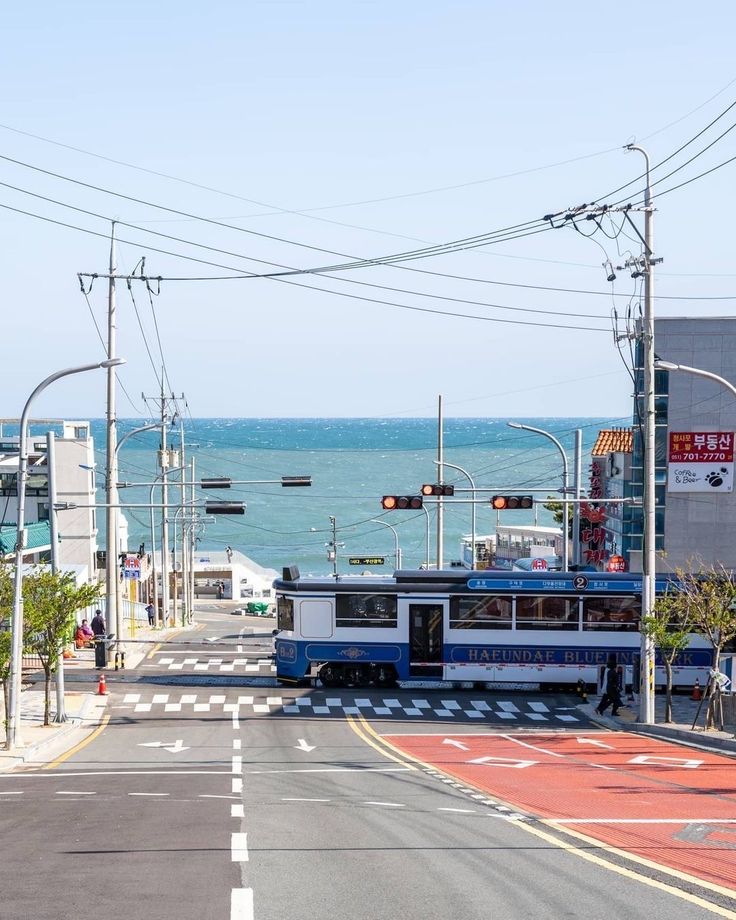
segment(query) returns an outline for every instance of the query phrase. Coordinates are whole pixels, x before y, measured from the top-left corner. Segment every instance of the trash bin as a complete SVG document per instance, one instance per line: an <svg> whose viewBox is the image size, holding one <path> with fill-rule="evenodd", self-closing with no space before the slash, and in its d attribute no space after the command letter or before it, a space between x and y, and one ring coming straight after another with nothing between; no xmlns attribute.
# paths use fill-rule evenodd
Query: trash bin
<svg viewBox="0 0 736 920"><path fill-rule="evenodd" d="M95 636L95 668L103 668L107 666L109 662L109 652L111 641L114 637L114 633L106 636Z"/></svg>
<svg viewBox="0 0 736 920"><path fill-rule="evenodd" d="M268 611L268 603L264 602L255 602L251 601L246 604L246 608L249 613L255 615L266 615Z"/></svg>

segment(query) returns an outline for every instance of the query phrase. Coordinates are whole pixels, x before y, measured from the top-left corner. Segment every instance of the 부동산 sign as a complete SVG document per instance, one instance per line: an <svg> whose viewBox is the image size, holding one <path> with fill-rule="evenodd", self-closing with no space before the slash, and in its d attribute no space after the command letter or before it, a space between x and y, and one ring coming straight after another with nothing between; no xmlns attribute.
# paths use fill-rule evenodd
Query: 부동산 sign
<svg viewBox="0 0 736 920"><path fill-rule="evenodd" d="M733 492L734 458L734 432L669 432L668 468L668 492Z"/></svg>

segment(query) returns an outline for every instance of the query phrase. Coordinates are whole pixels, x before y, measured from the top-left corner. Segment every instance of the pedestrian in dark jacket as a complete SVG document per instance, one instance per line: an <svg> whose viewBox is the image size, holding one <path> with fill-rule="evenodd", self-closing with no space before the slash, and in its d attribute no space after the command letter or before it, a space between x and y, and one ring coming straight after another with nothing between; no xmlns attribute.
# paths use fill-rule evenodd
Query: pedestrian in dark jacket
<svg viewBox="0 0 736 920"><path fill-rule="evenodd" d="M622 704L619 682L619 672L615 664L612 663L608 665L606 674L605 691L595 711L597 714L602 715L610 704L612 706L611 714L616 717L619 708Z"/></svg>
<svg viewBox="0 0 736 920"><path fill-rule="evenodd" d="M106 631L106 626L105 621L99 608L95 613L90 625L95 637L100 637L105 635Z"/></svg>

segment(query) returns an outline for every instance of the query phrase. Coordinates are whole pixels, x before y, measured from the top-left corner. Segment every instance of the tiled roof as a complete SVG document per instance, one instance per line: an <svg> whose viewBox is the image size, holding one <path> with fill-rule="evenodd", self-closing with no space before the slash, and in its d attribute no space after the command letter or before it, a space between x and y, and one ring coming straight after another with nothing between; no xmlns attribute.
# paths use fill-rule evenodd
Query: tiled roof
<svg viewBox="0 0 736 920"><path fill-rule="evenodd" d="M26 524L26 551L49 547L51 543L50 526L48 521ZM16 524L0 527L0 556L12 553L15 549L17 531Z"/></svg>
<svg viewBox="0 0 736 920"><path fill-rule="evenodd" d="M630 428L621 428L619 429L606 429L600 430L595 444L591 452L593 456L604 456L611 452L615 452L632 453L633 447L633 430Z"/></svg>

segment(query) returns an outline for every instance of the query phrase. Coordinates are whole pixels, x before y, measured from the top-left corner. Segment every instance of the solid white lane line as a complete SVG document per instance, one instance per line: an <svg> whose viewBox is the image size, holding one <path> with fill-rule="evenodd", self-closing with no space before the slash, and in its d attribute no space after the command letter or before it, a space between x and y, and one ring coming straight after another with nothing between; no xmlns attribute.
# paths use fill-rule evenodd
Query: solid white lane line
<svg viewBox="0 0 736 920"><path fill-rule="evenodd" d="M235 756L235 754L232 758L232 774L242 774L243 771L242 758L241 756Z"/></svg>
<svg viewBox="0 0 736 920"><path fill-rule="evenodd" d="M90 796L98 794L93 791L56 791L56 795L79 795Z"/></svg>
<svg viewBox="0 0 736 920"><path fill-rule="evenodd" d="M253 891L249 888L244 888L240 889L232 889L231 896L231 905L230 920L253 920L254 916L253 895Z"/></svg>
<svg viewBox="0 0 736 920"><path fill-rule="evenodd" d="M242 793L243 789L243 782L242 778L238 777L237 778L233 778L232 783L232 793Z"/></svg>
<svg viewBox="0 0 736 920"><path fill-rule="evenodd" d="M246 771L248 775L279 774L304 773L352 772L358 774L367 774L371 772L409 772L413 768L407 767L363 768L364 767L347 767L345 768L307 768L264 770L254 770Z"/></svg>
<svg viewBox="0 0 736 920"><path fill-rule="evenodd" d="M231 806L231 817L236 818L244 818L244 807L243 803L233 803Z"/></svg>
<svg viewBox="0 0 736 920"><path fill-rule="evenodd" d="M242 744L241 739L237 738L233 740L233 748L236 750L240 750L242 746Z"/></svg>
<svg viewBox="0 0 736 920"><path fill-rule="evenodd" d="M606 818L551 819L552 823L559 824L692 824L736 824L736 818L700 818L684 817L678 818Z"/></svg>
<svg viewBox="0 0 736 920"><path fill-rule="evenodd" d="M166 797L170 795L169 793L149 792L129 792L127 796L148 797Z"/></svg>
<svg viewBox="0 0 736 920"><path fill-rule="evenodd" d="M233 862L243 862L249 860L247 844L247 833L238 832L231 834L231 858Z"/></svg>
<svg viewBox="0 0 736 920"><path fill-rule="evenodd" d="M362 804L380 806L401 808L402 807L406 807L404 803L396 803L373 801L367 801Z"/></svg>

